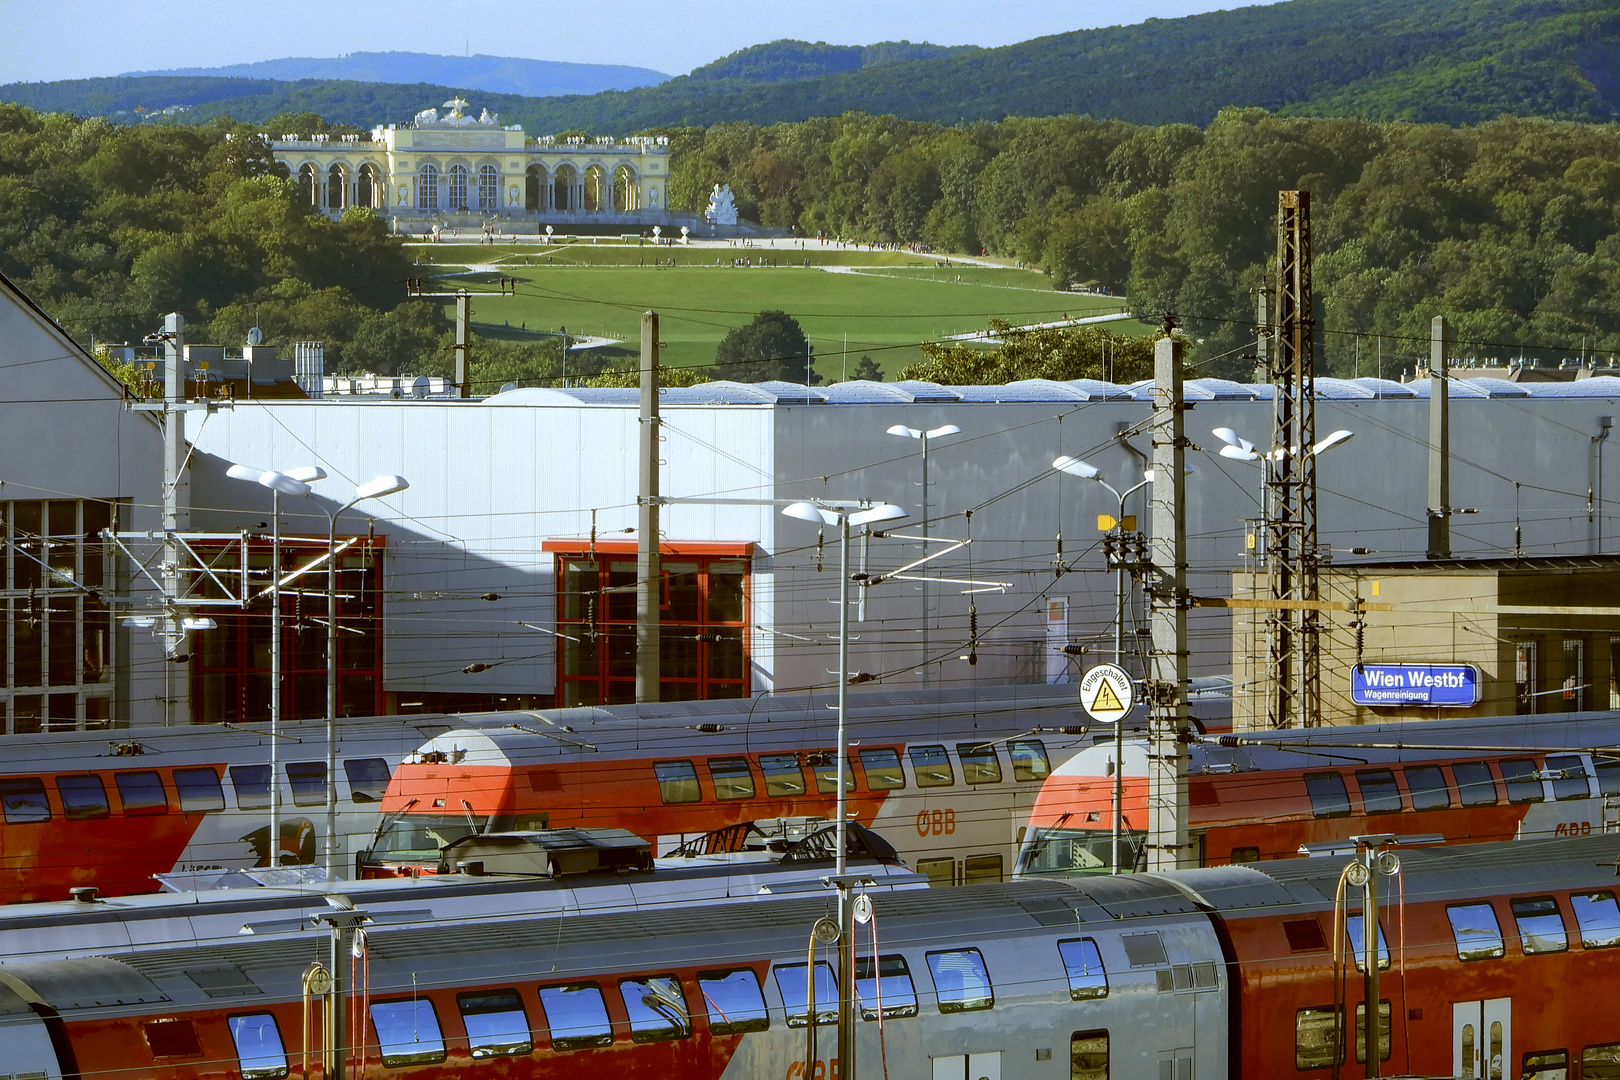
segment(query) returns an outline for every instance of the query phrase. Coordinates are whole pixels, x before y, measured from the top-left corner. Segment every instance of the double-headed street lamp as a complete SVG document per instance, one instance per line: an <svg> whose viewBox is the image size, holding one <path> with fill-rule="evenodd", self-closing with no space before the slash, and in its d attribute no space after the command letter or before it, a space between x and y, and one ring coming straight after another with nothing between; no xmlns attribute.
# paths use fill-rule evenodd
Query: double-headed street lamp
<svg viewBox="0 0 1620 1080"><path fill-rule="evenodd" d="M930 513L928 497L929 479L929 446L932 439L960 433L962 429L953 423L925 430L912 428L903 425L895 425L888 428L886 433L893 436L906 437L919 441L921 445L922 478L921 487L921 529L923 540L923 556L927 555ZM921 645L923 686L928 686L931 680L929 619L930 621L930 592L928 580L920 582L923 605L923 614L921 632Z"/></svg>

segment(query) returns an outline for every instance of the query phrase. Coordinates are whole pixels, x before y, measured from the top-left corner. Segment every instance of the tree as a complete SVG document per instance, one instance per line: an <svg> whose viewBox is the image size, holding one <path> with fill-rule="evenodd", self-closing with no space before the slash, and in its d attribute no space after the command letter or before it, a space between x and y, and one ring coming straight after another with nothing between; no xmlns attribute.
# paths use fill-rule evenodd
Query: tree
<svg viewBox="0 0 1620 1080"><path fill-rule="evenodd" d="M782 381L805 383L808 377L809 344L797 320L778 310L761 311L747 326L730 330L717 347L715 365L717 378L746 382Z"/></svg>
<svg viewBox="0 0 1620 1080"><path fill-rule="evenodd" d="M926 343L921 347L926 360L901 370L900 379L929 381L946 385L999 385L1030 379L1062 381L1093 379L1125 384L1151 377L1153 368L1153 341L1146 336L1130 337L1116 336L1097 326L1019 331L994 319L989 327L1003 342L997 349L985 351L967 346Z"/></svg>
<svg viewBox="0 0 1620 1080"><path fill-rule="evenodd" d="M868 355L862 355L852 374L852 379L868 381L883 381L884 375L880 366Z"/></svg>

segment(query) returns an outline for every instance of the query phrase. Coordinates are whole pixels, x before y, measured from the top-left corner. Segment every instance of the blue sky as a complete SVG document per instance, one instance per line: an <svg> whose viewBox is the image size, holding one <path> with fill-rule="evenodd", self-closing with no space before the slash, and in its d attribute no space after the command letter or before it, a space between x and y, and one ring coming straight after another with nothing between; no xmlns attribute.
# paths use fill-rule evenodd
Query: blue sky
<svg viewBox="0 0 1620 1080"><path fill-rule="evenodd" d="M995 46L1075 29L1124 24L1242 6L1231 0L1083 0L811 0L794 4L756 0L611 0L420 3L409 0L322 0L299 3L227 0L0 0L0 83L114 75L127 71L222 65L293 56L332 56L348 52L393 50L453 54L465 52L582 62L627 64L677 74L749 45L785 37L852 45L897 39Z"/></svg>

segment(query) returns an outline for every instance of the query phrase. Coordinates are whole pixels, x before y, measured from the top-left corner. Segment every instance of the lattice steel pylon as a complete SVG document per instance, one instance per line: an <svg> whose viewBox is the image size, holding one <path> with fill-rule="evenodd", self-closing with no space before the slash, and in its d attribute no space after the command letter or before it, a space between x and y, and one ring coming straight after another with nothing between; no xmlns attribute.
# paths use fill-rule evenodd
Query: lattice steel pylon
<svg viewBox="0 0 1620 1080"><path fill-rule="evenodd" d="M1266 482L1269 499L1267 560L1271 598L1278 600L1317 601L1319 597L1316 491L1314 361L1309 192L1282 190L1279 194L1276 303L1268 375L1273 387L1274 415L1272 449L1266 460ZM1268 723L1273 728L1317 726L1321 720L1320 675L1320 615L1317 611L1277 609L1268 617Z"/></svg>

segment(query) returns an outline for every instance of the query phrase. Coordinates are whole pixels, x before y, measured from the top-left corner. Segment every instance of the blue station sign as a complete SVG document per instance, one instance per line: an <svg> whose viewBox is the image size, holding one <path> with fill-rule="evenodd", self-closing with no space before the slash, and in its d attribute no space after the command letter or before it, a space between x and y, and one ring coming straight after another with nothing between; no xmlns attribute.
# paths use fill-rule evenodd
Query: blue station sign
<svg viewBox="0 0 1620 1080"><path fill-rule="evenodd" d="M1481 679L1480 669L1470 664L1361 664L1352 669L1352 703L1361 706L1385 706L1471 707L1479 703Z"/></svg>

